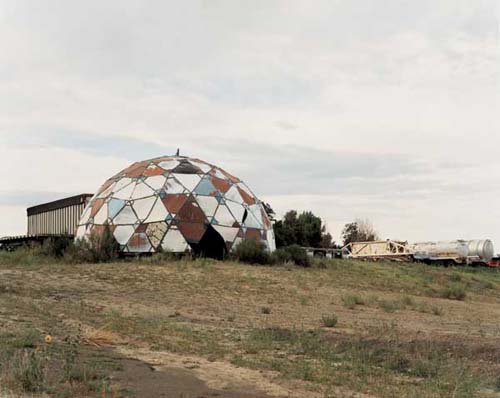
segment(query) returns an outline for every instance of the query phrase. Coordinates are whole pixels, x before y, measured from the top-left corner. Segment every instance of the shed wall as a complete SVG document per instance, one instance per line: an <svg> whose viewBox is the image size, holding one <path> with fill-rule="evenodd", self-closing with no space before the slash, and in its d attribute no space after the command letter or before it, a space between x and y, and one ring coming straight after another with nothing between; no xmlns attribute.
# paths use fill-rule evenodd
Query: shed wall
<svg viewBox="0 0 500 398"><path fill-rule="evenodd" d="M81 203L28 216L28 235L59 234L75 235L75 234L79 219L85 208L85 203Z"/></svg>

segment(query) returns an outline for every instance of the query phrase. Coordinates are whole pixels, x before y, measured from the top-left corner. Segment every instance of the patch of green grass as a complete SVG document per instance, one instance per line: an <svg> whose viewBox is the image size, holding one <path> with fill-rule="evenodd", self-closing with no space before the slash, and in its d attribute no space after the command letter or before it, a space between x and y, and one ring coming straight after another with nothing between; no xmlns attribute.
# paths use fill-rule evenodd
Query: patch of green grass
<svg viewBox="0 0 500 398"><path fill-rule="evenodd" d="M0 251L0 267L11 266L34 267L32 266L41 265L54 263L60 261L60 259L56 259L55 257L47 256L43 251L41 247L34 248L19 248L11 252L7 251Z"/></svg>
<svg viewBox="0 0 500 398"><path fill-rule="evenodd" d="M321 385L328 386L339 384L356 391L363 391L368 389L377 396L392 396L398 390L401 396L421 396L438 398L459 396L464 398L473 396L479 385L477 376L460 359L464 353L451 351L447 346L424 340L399 341L389 329L374 330L370 334L371 338L362 338L355 336L334 339L330 332L304 331L276 328L256 329L245 335L238 345L242 353L232 357L232 364L257 369L267 369L280 372L285 378L298 379L313 383L312 387Z"/></svg>
<svg viewBox="0 0 500 398"><path fill-rule="evenodd" d="M357 305L363 305L365 304L365 300L361 297L357 295L347 295L342 297L342 302L345 307L350 309L354 309Z"/></svg>
<svg viewBox="0 0 500 398"><path fill-rule="evenodd" d="M461 300L461 301L465 300L467 294L465 288L462 284L454 284L450 286L445 288L440 291L440 297L455 300Z"/></svg>
<svg viewBox="0 0 500 398"><path fill-rule="evenodd" d="M410 296L404 296L401 300L402 305L410 307L414 307L416 304L414 299Z"/></svg>
<svg viewBox="0 0 500 398"><path fill-rule="evenodd" d="M45 391L47 383L47 373L46 373L48 361L43 351L39 351L28 349L23 349L16 352L11 359L10 365L11 369L11 373L15 384L19 386L22 391L29 392L41 392Z"/></svg>
<svg viewBox="0 0 500 398"><path fill-rule="evenodd" d="M401 302L398 300L383 300L379 301L379 307L386 312L387 312L391 313L401 309L402 307Z"/></svg>

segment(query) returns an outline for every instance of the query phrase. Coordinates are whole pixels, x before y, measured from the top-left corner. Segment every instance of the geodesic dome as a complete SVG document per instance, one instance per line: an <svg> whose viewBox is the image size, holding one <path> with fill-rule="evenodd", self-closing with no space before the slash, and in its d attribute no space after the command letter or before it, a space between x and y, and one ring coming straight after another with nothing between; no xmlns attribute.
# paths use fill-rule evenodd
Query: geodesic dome
<svg viewBox="0 0 500 398"><path fill-rule="evenodd" d="M275 250L275 242L272 225L262 204L245 184L240 179L213 165L198 159L178 156L167 156L136 163L107 180L93 197L82 214L76 234L76 239L87 237L92 233L102 233L107 224L124 253L147 253L162 250L172 252L184 252L191 251L197 254L219 257L235 248L242 240L251 239L264 243L270 252Z"/></svg>

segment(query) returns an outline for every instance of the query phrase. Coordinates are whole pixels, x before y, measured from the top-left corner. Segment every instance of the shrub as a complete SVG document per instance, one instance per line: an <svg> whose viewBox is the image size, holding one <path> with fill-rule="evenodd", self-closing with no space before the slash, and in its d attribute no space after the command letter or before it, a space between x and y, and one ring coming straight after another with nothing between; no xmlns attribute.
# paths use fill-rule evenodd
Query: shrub
<svg viewBox="0 0 500 398"><path fill-rule="evenodd" d="M464 300L466 296L466 293L465 288L463 285L455 284L442 290L440 295L444 298L456 300Z"/></svg>
<svg viewBox="0 0 500 398"><path fill-rule="evenodd" d="M44 241L41 252L44 255L54 257L63 257L65 253L72 244L72 239L68 236L59 236L57 237L51 237Z"/></svg>
<svg viewBox="0 0 500 398"><path fill-rule="evenodd" d="M298 265L305 267L309 267L311 264L310 259L305 249L298 245L295 244L277 249L273 254L273 257L275 261L279 263L283 263L292 262Z"/></svg>
<svg viewBox="0 0 500 398"><path fill-rule="evenodd" d="M338 317L334 314L330 314L332 315L323 315L322 318L322 322L323 326L330 328L332 328L336 326L338 321Z"/></svg>
<svg viewBox="0 0 500 398"><path fill-rule="evenodd" d="M293 261L291 255L286 249L285 247L280 247L282 248L278 248L274 253L273 251L273 259L276 263L281 264L285 264Z"/></svg>
<svg viewBox="0 0 500 398"><path fill-rule="evenodd" d="M264 314L269 314L271 313L271 309L268 307L262 307L261 309L261 313Z"/></svg>
<svg viewBox="0 0 500 398"><path fill-rule="evenodd" d="M66 251L66 259L71 262L83 263L88 262L96 263L101 262L106 262L114 260L119 256L119 245L116 241L108 225L107 224L101 234L93 230L88 238L81 238L75 241Z"/></svg>
<svg viewBox="0 0 500 398"><path fill-rule="evenodd" d="M253 264L267 264L271 263L271 259L268 251L263 243L252 240L244 240L239 243L235 250L234 255L239 261L248 263Z"/></svg>

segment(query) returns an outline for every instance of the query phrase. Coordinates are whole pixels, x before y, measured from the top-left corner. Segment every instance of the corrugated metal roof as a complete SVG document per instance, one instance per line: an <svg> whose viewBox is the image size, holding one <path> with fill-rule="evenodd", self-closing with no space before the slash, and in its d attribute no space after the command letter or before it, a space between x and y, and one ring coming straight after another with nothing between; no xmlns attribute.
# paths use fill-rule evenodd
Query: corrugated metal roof
<svg viewBox="0 0 500 398"><path fill-rule="evenodd" d="M84 203L94 195L85 193L50 202L34 206L27 209L27 213L28 217L34 215L66 207L80 204Z"/></svg>

